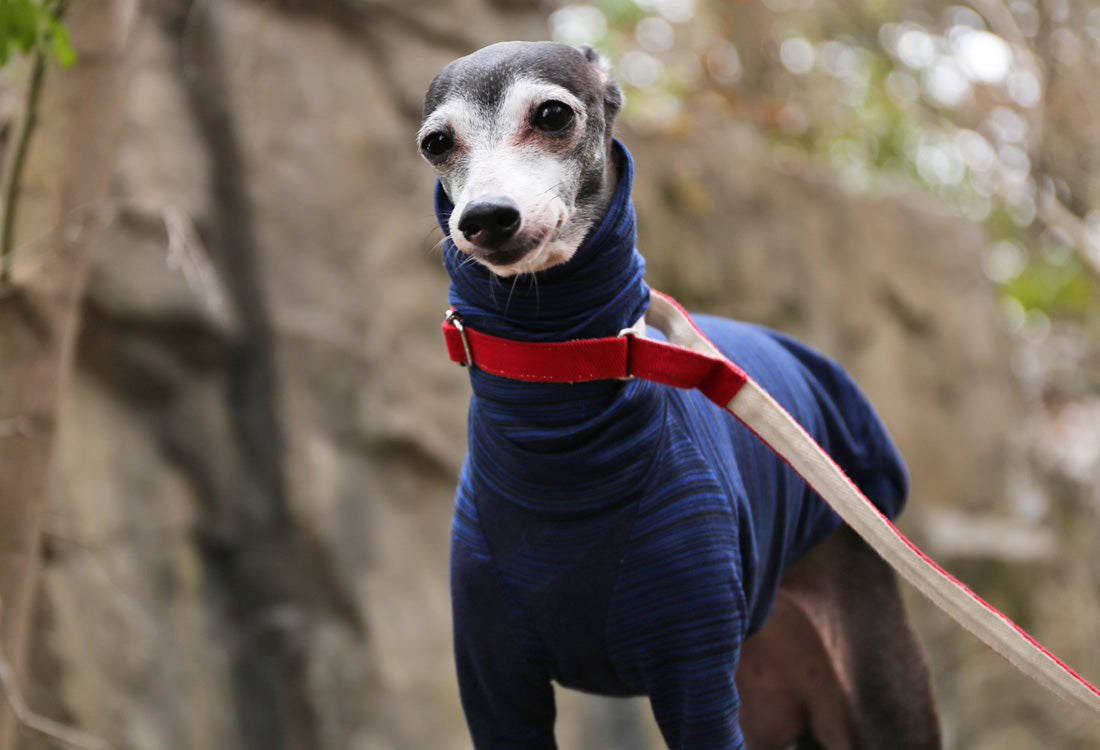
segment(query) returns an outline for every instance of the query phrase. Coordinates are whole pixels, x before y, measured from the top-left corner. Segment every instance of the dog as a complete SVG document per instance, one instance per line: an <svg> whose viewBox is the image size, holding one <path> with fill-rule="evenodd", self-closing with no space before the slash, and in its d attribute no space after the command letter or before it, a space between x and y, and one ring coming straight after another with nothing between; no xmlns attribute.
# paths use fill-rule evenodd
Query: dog
<svg viewBox="0 0 1100 750"><path fill-rule="evenodd" d="M942 746L934 696L922 648L907 618L894 573L784 464L734 419L698 394L634 378L565 383L511 380L473 365L466 457L456 493L450 560L455 654L461 700L476 749L555 749L553 684L611 696L647 696L666 744L674 750L734 749L929 750ZM642 257L635 247L631 156L612 131L624 97L597 51L548 42L508 42L487 47L445 66L427 88L418 148L438 177L435 198L453 309L467 328L526 343L612 336L643 319L649 298ZM872 407L836 363L779 332L700 314L694 321L711 340L787 408L887 516L897 517L906 501L908 479L903 461Z"/></svg>

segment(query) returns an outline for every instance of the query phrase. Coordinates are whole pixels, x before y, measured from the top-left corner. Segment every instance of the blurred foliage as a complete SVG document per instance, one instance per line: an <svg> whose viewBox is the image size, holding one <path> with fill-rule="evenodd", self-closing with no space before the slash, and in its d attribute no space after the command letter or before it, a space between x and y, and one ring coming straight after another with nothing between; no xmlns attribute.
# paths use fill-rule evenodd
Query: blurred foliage
<svg viewBox="0 0 1100 750"><path fill-rule="evenodd" d="M0 65L7 65L14 53L29 54L35 50L52 57L64 67L71 66L75 60L76 54L71 42L67 28L62 24L61 19L68 5L68 0L0 0Z"/></svg>
<svg viewBox="0 0 1100 750"><path fill-rule="evenodd" d="M1047 95L1054 76L1079 76L1089 91L1100 69L1100 9L1087 0L976 0L970 6L934 0L848 0L839 4L805 0L764 0L763 4L697 0L596 0L562 7L550 18L554 38L570 43L593 43L610 54L629 100L624 115L637 127L675 132L684 126L685 102L704 97L718 102L771 138L777 159L812 159L826 162L852 191L872 191L903 183L931 192L965 216L986 226L991 240L982 265L1004 294L1005 325L1015 334L1041 337L1055 324L1100 347L1100 174L1062 175L1045 152L1044 131L1050 124L1082 113L1058 113ZM1100 132L1099 106L1083 113L1098 118L1083 130Z"/></svg>

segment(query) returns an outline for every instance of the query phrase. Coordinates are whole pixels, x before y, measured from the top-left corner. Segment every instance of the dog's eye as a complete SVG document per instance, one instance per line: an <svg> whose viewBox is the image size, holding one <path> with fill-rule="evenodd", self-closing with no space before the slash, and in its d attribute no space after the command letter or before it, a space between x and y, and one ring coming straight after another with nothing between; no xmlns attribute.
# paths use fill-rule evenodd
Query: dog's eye
<svg viewBox="0 0 1100 750"><path fill-rule="evenodd" d="M537 129L546 133L559 133L567 128L574 122L574 112L569 106L559 101L548 101L540 105L535 112L532 121L533 126Z"/></svg>
<svg viewBox="0 0 1100 750"><path fill-rule="evenodd" d="M421 148L424 153L430 156L440 157L444 155L452 149L454 145L453 137L448 133L444 131L439 131L427 135L421 142Z"/></svg>

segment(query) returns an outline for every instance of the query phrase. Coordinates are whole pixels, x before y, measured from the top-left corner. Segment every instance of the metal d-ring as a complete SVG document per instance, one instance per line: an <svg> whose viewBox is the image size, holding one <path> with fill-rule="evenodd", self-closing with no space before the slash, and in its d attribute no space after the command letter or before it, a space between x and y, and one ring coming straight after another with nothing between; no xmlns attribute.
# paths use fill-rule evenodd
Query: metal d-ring
<svg viewBox="0 0 1100 750"><path fill-rule="evenodd" d="M458 364L464 367L473 366L473 358L466 330L462 322L461 316L453 309L449 309L445 315L445 321L453 325L460 335L466 357L466 361Z"/></svg>
<svg viewBox="0 0 1100 750"><path fill-rule="evenodd" d="M617 337L628 339L628 353L629 351L629 339L635 338L643 335L644 327L644 316L632 326L624 328L617 333ZM626 367L628 371L626 375L617 379L621 381L629 381L635 379L634 375L629 373L629 361Z"/></svg>

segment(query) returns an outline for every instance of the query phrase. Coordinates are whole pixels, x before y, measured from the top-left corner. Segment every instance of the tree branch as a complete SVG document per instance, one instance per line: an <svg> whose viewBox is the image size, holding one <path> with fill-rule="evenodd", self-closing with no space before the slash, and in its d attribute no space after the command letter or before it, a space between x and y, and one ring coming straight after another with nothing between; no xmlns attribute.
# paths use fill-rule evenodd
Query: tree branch
<svg viewBox="0 0 1100 750"><path fill-rule="evenodd" d="M110 750L110 746L100 738L62 724L32 711L25 702L16 684L12 668L1 647L0 649L0 686L3 690L8 703L20 724L27 728L80 750Z"/></svg>
<svg viewBox="0 0 1100 750"><path fill-rule="evenodd" d="M10 276L14 245L14 225L22 184L23 172L31 139L36 126L41 94L49 52L45 41L39 43L35 48L32 60L32 71L26 94L23 125L15 149L4 192L4 199L0 221L0 288L10 283ZM68 10L71 0L60 0L51 14L59 23Z"/></svg>
<svg viewBox="0 0 1100 750"><path fill-rule="evenodd" d="M20 193L22 177L31 138L36 125L39 103L46 66L45 55L39 48L33 55L32 72L26 95L24 121L17 141L7 180L0 224L0 287L9 284L14 240L14 226Z"/></svg>
<svg viewBox="0 0 1100 750"><path fill-rule="evenodd" d="M50 469L60 404L72 365L84 289L102 212L82 209L100 205L108 189L122 117L139 0L87 0L74 6L71 26L82 53L76 66L42 84L40 132L28 149L15 181L28 186L24 208L10 211L9 224L28 235L59 220L57 231L50 230L40 266L20 279L13 293L0 298L0 424L9 428L0 437L0 597L0 652L3 656L4 683L11 707L0 703L0 750L11 750L18 727L33 716L17 698L31 632L40 556L42 517L48 494ZM57 727L31 721L51 731ZM13 229L11 245L18 241Z"/></svg>

